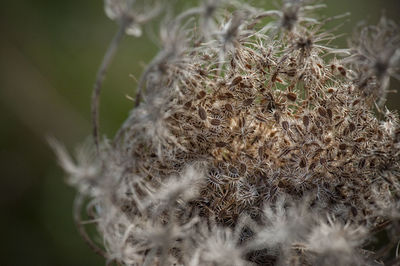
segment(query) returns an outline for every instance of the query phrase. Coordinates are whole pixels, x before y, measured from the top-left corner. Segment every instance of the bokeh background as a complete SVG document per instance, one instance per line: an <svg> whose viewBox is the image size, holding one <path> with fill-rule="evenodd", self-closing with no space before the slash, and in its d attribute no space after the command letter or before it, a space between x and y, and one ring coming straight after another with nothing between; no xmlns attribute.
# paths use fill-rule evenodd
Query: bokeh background
<svg viewBox="0 0 400 266"><path fill-rule="evenodd" d="M118 27L104 15L102 0L71 0L65 1L43 0L21 0L3 2L0 12L0 171L0 265L105 265L104 260L93 253L79 236L74 226L72 216L72 204L75 192L64 183L64 175L57 165L56 160L47 143L46 137L53 136L60 140L71 150L91 135L90 122L90 96L95 74L110 40ZM101 132L111 138L126 117L133 103L125 96L134 96L136 84L130 75L138 78L144 66L156 53L157 45L144 36L140 38L125 37L107 75L101 101ZM346 34L334 43L338 46L344 46L352 31L352 27L362 19L375 24L384 9L389 18L399 21L400 0L326 0L329 8L321 11L325 16L329 16L351 12L350 20L337 32ZM399 95L391 94L387 105L392 109L400 109ZM259 5L274 8L276 3L260 0L255 2ZM195 2L182 0L172 2L181 8ZM392 82L392 88L400 87L398 82Z"/></svg>

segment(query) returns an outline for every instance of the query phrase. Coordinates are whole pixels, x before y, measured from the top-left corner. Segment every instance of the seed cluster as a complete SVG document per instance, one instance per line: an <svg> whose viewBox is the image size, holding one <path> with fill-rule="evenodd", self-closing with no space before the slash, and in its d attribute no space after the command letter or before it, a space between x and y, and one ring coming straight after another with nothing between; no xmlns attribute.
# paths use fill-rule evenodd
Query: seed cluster
<svg viewBox="0 0 400 266"><path fill-rule="evenodd" d="M335 35L321 27L330 19L319 21L309 14L322 6L308 1L283 0L282 10L263 10L233 1L206 1L202 6L185 11L161 28L162 49L146 69L139 82L135 107L113 141L99 151L95 165L90 168L75 165L61 148L56 147L63 166L71 176L70 183L77 186L81 194L91 199L87 211L102 236L106 259L127 265L299 265L376 265L391 258L388 254L400 237L400 128L398 115L383 108L390 78L398 76L400 45L397 25L383 18L377 27L366 27L350 49L335 49L327 46ZM134 12L124 12L129 5L123 0L107 0L106 5L113 13L112 19L127 20L129 27L138 27L147 19ZM379 250L366 246L376 232L388 230L389 243ZM83 234L91 246L101 253L87 235ZM79 205L76 216L81 222Z"/></svg>
<svg viewBox="0 0 400 266"><path fill-rule="evenodd" d="M390 184L383 180L377 180L381 173L397 160L397 155L387 153L397 144L393 133L385 130L355 85L347 79L345 67L323 62L319 57L321 52L310 44L307 51L298 43L304 41L301 36L291 33L291 40L277 51L290 51L283 53L250 43L251 39L237 41L235 49L226 56L226 63L223 75L218 75L218 69L213 67L219 56L207 46L200 46L188 55L193 63L177 70L175 66L164 65L165 70L175 82L177 92L173 97L173 103L168 108L163 123L175 140L172 146L164 147L169 151L166 157L150 159L156 151L142 149L151 145L140 143L132 147L144 162L149 161L146 171L160 177L180 172L187 164L201 160L206 162L207 184L201 190L201 196L193 202L193 206L200 209L204 216L215 216L223 225L234 225L241 213L249 213L257 218L263 205L283 195L290 195L300 198L312 191L315 196L313 204L322 209L327 208L334 210L333 214L347 221L368 222L376 225L379 221L369 219L371 204L375 200L370 191L374 188L385 191ZM131 131L132 139L138 134Z"/></svg>

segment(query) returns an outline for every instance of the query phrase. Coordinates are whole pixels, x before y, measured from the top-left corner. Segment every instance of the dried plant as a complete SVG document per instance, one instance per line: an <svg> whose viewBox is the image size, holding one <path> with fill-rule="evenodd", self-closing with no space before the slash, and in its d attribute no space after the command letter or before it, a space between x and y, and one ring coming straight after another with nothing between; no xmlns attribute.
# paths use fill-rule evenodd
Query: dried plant
<svg viewBox="0 0 400 266"><path fill-rule="evenodd" d="M75 208L75 217L79 230L94 250L111 262L127 265L381 265L397 265L400 235L399 189L400 185L400 130L398 114L384 108L390 77L399 78L400 39L397 24L383 17L378 25L361 28L348 49L337 49L329 46L335 35L324 27L327 21L343 18L321 19L314 12L324 6L313 1L284 0L281 9L268 11L235 1L207 1L165 22L160 30L161 50L145 70L139 82L135 107L113 140L100 142L98 136L98 103L102 79L123 32L139 35L141 25L157 13L132 0L106 0L107 16L120 21L121 28L100 69L93 96L94 134L97 153L85 148L75 163L58 143L52 142L62 165L69 175L69 183L77 187L79 194ZM95 225L102 242L96 241L84 231L87 224ZM387 239L378 245L373 245L378 235Z"/></svg>

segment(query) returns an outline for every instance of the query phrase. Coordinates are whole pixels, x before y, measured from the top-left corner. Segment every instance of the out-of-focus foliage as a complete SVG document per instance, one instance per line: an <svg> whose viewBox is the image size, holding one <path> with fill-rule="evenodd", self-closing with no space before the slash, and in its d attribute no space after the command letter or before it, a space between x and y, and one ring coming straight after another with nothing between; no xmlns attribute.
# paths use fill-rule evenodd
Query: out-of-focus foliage
<svg viewBox="0 0 400 266"><path fill-rule="evenodd" d="M74 191L66 186L61 178L62 174L46 142L46 136L55 136L71 147L90 134L90 95L97 68L109 42L116 29L116 25L108 20L104 14L102 1L78 1L23 0L6 2L0 10L0 30L1 34L0 51L0 120L2 124L0 135L0 167L2 174L0 189L0 205L1 209L0 232L2 236L0 265L104 265L104 260L93 253L84 243L73 225L72 206ZM127 116L133 104L125 95L134 96L135 80L128 75L139 77L145 63L149 62L157 50L156 45L145 36L138 38L125 38L112 64L104 85L101 109L102 132L111 137ZM321 11L329 16L351 12L350 22L340 28L339 32L350 33L353 26L362 19L369 19L369 23L375 23L380 15L380 10L385 8L388 18L396 19L399 11L398 1L328 0L329 8ZM397 95L390 94L388 105L393 109L399 109ZM177 8L191 5L183 0L177 2ZM344 37L336 42L339 46L345 42ZM257 4L265 2L258 0Z"/></svg>

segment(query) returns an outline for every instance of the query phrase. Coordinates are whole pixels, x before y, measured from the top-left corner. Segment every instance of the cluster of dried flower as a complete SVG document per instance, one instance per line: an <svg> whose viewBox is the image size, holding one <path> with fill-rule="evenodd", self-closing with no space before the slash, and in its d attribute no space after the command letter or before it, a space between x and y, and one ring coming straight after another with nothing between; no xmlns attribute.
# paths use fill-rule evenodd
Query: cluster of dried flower
<svg viewBox="0 0 400 266"><path fill-rule="evenodd" d="M363 28L355 38L350 49L336 49L326 46L336 36L322 28L329 19L317 20L311 12L324 6L308 1L285 0L280 10L265 11L236 1L210 1L191 9L164 24L161 30L162 49L146 69L139 83L136 106L112 142L104 141L97 155L81 156L82 162L76 165L59 145L54 145L71 183L77 187L80 195L76 208L76 219L83 235L96 251L103 254L108 260L129 265L377 265L399 263L399 257L393 250L400 239L400 128L398 114L382 110L391 77L399 78L400 46L399 30L394 23L383 17L377 26ZM137 35L141 21L146 21L148 17L125 9L136 8L127 1L107 0L106 5L107 14L113 19L129 17ZM104 242L95 244L82 228L88 223L94 223ZM81 216L83 197L89 198L85 222ZM387 238L377 249L373 244L378 233ZM330 61L322 58L331 54Z"/></svg>

